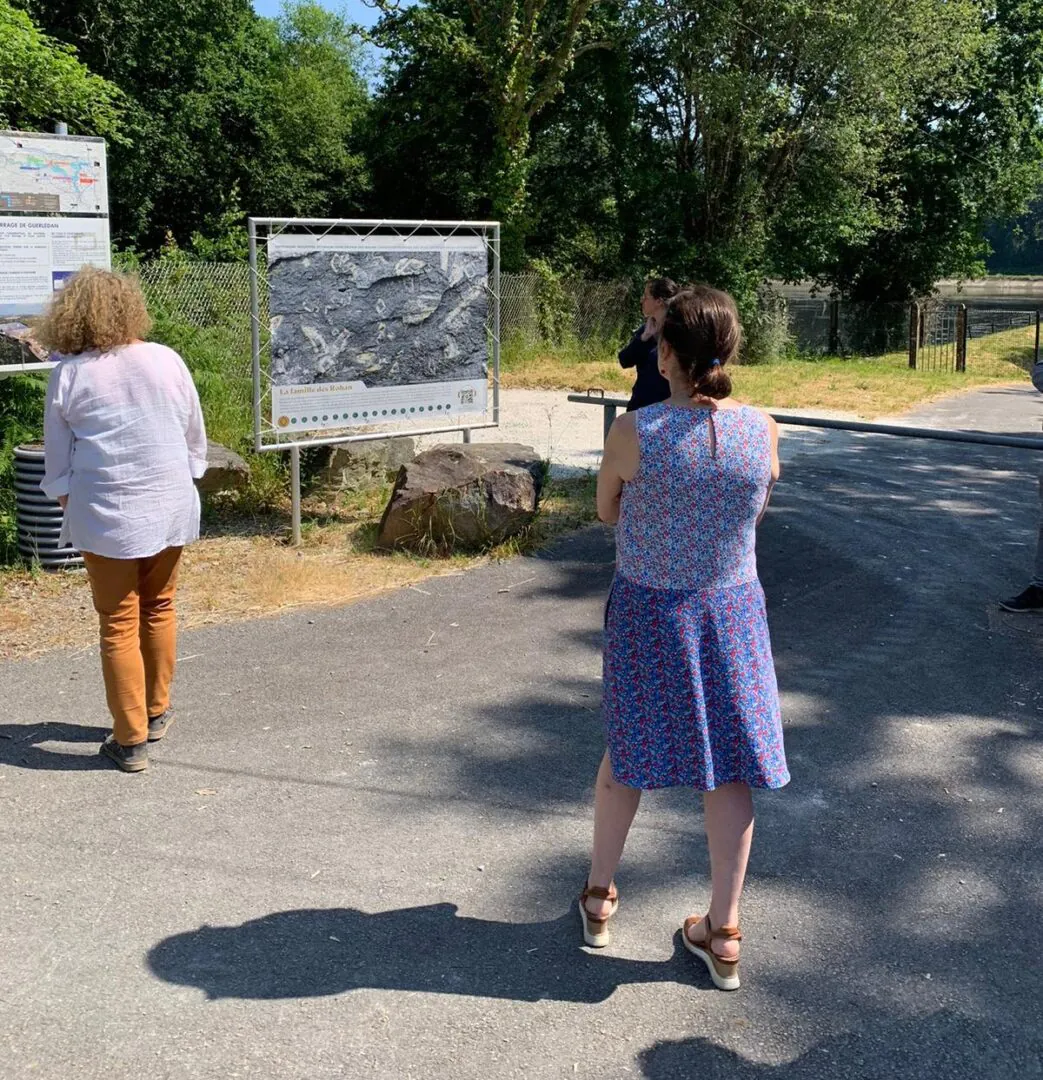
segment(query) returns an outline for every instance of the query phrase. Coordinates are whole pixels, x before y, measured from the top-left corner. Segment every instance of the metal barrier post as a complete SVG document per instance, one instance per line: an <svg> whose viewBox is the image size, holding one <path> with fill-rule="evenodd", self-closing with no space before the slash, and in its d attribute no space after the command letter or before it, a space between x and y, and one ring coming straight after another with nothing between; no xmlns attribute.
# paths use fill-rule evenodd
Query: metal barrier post
<svg viewBox="0 0 1043 1080"><path fill-rule="evenodd" d="M909 348L909 368L916 370L920 341L920 335L922 323L919 303L913 303L910 307Z"/></svg>
<svg viewBox="0 0 1043 1080"><path fill-rule="evenodd" d="M292 530L292 545L298 548L301 544L301 484L300 461L300 448L293 445L290 449L291 471L291 508Z"/></svg>
<svg viewBox="0 0 1043 1080"><path fill-rule="evenodd" d="M617 412L617 405L613 404L605 404L603 407L603 439L607 440L609 432L616 418Z"/></svg>
<svg viewBox="0 0 1043 1080"><path fill-rule="evenodd" d="M966 305L960 304L957 310L955 336L956 353L955 362L955 368L958 373L966 372L967 351L968 314Z"/></svg>
<svg viewBox="0 0 1043 1080"><path fill-rule="evenodd" d="M1034 351L1034 364L1040 364L1040 349L1041 327L1041 312L1037 308L1036 315L1035 346Z"/></svg>

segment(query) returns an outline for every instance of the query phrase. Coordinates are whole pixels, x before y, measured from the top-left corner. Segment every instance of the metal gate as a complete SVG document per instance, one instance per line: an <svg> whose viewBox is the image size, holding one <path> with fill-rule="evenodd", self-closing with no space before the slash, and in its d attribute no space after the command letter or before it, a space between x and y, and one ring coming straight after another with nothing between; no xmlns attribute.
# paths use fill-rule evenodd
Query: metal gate
<svg viewBox="0 0 1043 1080"><path fill-rule="evenodd" d="M982 368L991 362L1006 361L1028 369L1040 360L1040 311L1027 309L983 308L941 301L928 301L910 306L909 366L918 370L954 372L966 372L968 364Z"/></svg>
<svg viewBox="0 0 1043 1080"><path fill-rule="evenodd" d="M1040 314L1039 310L969 307L967 319L967 351L972 369L996 360L1005 360L1027 369L1040 360Z"/></svg>
<svg viewBox="0 0 1043 1080"><path fill-rule="evenodd" d="M909 363L911 368L928 371L964 371L966 367L966 306L937 301L930 301L911 305Z"/></svg>

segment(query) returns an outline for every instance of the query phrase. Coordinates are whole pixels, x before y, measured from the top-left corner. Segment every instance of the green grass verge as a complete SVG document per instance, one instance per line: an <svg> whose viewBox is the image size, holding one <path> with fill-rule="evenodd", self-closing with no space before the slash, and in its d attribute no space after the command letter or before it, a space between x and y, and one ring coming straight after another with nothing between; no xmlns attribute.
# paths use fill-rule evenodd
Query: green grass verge
<svg viewBox="0 0 1043 1080"><path fill-rule="evenodd" d="M1034 328L1021 328L973 340L969 346L967 371L910 370L906 353L893 353L874 358L791 356L770 362L738 366L732 373L736 398L768 408L815 408L851 413L870 418L897 414L936 398L984 385L1025 381L1033 359ZM633 383L633 373L619 368L614 343L566 343L552 346L515 340L505 343L501 361L501 379L503 387L584 391L592 387L628 396Z"/></svg>

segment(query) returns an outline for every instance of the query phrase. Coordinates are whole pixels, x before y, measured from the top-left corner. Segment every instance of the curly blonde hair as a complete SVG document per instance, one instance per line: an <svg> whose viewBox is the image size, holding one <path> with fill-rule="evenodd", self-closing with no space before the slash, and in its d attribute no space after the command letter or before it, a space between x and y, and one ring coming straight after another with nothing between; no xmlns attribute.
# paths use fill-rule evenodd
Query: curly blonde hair
<svg viewBox="0 0 1043 1080"><path fill-rule="evenodd" d="M35 329L34 336L48 350L67 355L75 355L91 349L107 350L146 337L152 327L140 285L136 279L128 275L92 267L84 267L70 279L61 291L55 295L41 323Z"/></svg>

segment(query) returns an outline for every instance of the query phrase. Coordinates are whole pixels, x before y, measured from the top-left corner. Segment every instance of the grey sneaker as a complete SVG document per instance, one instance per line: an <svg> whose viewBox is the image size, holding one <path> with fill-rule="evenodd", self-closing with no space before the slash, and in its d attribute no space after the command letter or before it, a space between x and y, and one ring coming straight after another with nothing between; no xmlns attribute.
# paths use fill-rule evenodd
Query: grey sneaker
<svg viewBox="0 0 1043 1080"><path fill-rule="evenodd" d="M147 744L143 743L132 746L123 746L117 742L114 736L110 735L100 747L99 753L111 760L124 772L139 772L148 768Z"/></svg>
<svg viewBox="0 0 1043 1080"><path fill-rule="evenodd" d="M1036 585L1031 585L1017 596L1007 600L1001 601L999 606L1007 612L1020 613L1035 611L1043 611L1043 587Z"/></svg>
<svg viewBox="0 0 1043 1080"><path fill-rule="evenodd" d="M174 714L173 709L168 708L165 712L155 717L150 717L148 721L148 741L153 742L161 740L165 735L169 727L174 722Z"/></svg>

